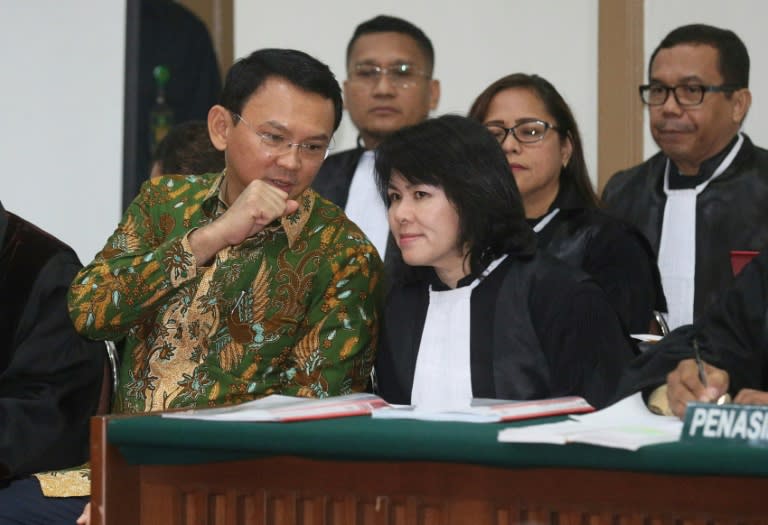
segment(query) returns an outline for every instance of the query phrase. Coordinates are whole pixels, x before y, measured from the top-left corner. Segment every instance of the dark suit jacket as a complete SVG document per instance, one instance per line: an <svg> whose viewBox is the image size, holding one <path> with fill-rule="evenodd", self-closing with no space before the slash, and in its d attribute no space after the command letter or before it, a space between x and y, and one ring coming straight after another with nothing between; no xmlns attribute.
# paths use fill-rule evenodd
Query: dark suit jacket
<svg viewBox="0 0 768 525"><path fill-rule="evenodd" d="M75 466L87 462L89 455L89 418L96 412L104 368L105 343L86 340L77 334L68 315L66 297L71 281L82 266L72 249L58 240L15 215L6 212L0 204L0 479Z"/></svg>
<svg viewBox="0 0 768 525"><path fill-rule="evenodd" d="M362 146L357 148L340 152L332 155L325 159L312 184L313 189L323 196L343 209L346 205L352 180L358 163L365 150Z"/></svg>

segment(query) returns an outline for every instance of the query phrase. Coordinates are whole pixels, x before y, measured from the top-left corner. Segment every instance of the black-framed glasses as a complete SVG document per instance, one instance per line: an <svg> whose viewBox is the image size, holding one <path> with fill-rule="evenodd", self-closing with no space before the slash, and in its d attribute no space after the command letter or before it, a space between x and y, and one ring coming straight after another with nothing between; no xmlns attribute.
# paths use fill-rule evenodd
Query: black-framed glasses
<svg viewBox="0 0 768 525"><path fill-rule="evenodd" d="M361 84L371 87L377 85L383 75L388 76L391 83L397 87L405 89L412 87L418 83L423 78L428 78L429 74L413 65L408 63L400 63L388 66L382 66L370 63L360 63L355 65L349 73L349 80Z"/></svg>
<svg viewBox="0 0 768 525"><path fill-rule="evenodd" d="M315 161L324 159L328 156L329 151L333 149L333 139L327 142L323 141L295 143L290 142L286 137L278 133L266 131L261 131L255 128L239 114L232 112L233 117L239 120L261 139L261 143L268 149L280 155L288 151L293 147L296 147L301 157L307 160Z"/></svg>
<svg viewBox="0 0 768 525"><path fill-rule="evenodd" d="M692 84L685 84L673 86L668 86L661 84L647 84L639 86L639 91L642 101L649 106L659 106L664 104L668 100L670 93L672 93L678 105L683 107L687 107L699 105L703 102L705 94L709 92L717 92L730 93L742 88L732 84L725 84L717 86L712 85Z"/></svg>
<svg viewBox="0 0 768 525"><path fill-rule="evenodd" d="M514 126L507 128L499 124L486 123L486 127L497 141L502 144L505 140L510 133L518 142L526 144L535 143L543 140L549 129L558 130L558 127L545 121L535 119L531 119L520 122Z"/></svg>

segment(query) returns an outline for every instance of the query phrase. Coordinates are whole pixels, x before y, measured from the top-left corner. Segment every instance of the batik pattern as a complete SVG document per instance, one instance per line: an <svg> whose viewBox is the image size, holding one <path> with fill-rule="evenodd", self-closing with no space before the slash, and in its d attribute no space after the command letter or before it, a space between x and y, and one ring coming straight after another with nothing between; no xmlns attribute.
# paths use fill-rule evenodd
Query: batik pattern
<svg viewBox="0 0 768 525"><path fill-rule="evenodd" d="M299 196L300 208L239 245L221 250L207 266L198 266L187 240L192 230L210 222L227 209L218 197L222 175L164 177L148 181L126 212L119 225L95 260L78 274L69 292L69 311L78 332L95 339L125 339L115 411L130 413L236 403L275 393L313 397L345 394L365 389L373 361L377 338L382 266L375 249L356 226L339 209L309 189Z"/></svg>

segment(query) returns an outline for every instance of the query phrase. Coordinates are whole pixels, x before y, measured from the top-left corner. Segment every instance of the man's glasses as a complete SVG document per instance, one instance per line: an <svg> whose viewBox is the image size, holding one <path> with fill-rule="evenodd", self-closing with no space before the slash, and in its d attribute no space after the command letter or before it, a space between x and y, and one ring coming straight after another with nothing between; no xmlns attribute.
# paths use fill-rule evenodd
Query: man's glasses
<svg viewBox="0 0 768 525"><path fill-rule="evenodd" d="M307 160L313 161L322 160L327 157L328 153L333 147L332 138L330 142L320 141L314 142L292 143L285 137L277 133L266 131L260 131L255 128L239 114L233 112L232 115L244 124L255 134L260 138L263 145L268 149L280 155L288 151L293 147L296 147L301 157Z"/></svg>
<svg viewBox="0 0 768 525"><path fill-rule="evenodd" d="M519 123L512 127L507 128L497 124L486 124L486 127L497 141L502 144L505 140L510 133L518 142L526 144L535 143L544 139L549 129L559 130L556 126L547 122L541 120L531 119Z"/></svg>
<svg viewBox="0 0 768 525"><path fill-rule="evenodd" d="M411 64L404 63L387 66L381 66L374 64L363 63L356 64L349 74L351 81L371 87L377 85L383 75L387 75L391 83L399 88L406 89L414 86L423 78L427 78L430 76L425 72L417 68Z"/></svg>
<svg viewBox="0 0 768 525"><path fill-rule="evenodd" d="M682 107L687 107L699 105L703 102L705 94L709 92L719 92L730 93L741 88L731 84L726 84L718 86L695 84L688 84L673 86L668 86L661 84L648 84L639 86L639 91L642 101L649 106L659 106L665 104L669 97L670 93L672 93L677 104Z"/></svg>

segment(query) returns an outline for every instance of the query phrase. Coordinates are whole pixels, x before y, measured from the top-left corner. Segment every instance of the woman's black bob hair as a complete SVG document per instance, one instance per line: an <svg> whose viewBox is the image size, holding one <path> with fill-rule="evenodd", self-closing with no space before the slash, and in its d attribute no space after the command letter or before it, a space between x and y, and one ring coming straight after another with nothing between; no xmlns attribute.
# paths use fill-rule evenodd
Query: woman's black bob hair
<svg viewBox="0 0 768 525"><path fill-rule="evenodd" d="M466 248L472 274L478 274L491 262L503 254L526 258L535 254L536 244L534 234L526 221L522 200L504 154L498 143L483 125L471 119L455 115L444 115L397 131L380 144L376 152L375 168L378 190L389 208L388 190L393 176L400 176L412 184L426 184L441 187L457 211L459 218L459 245Z"/></svg>

